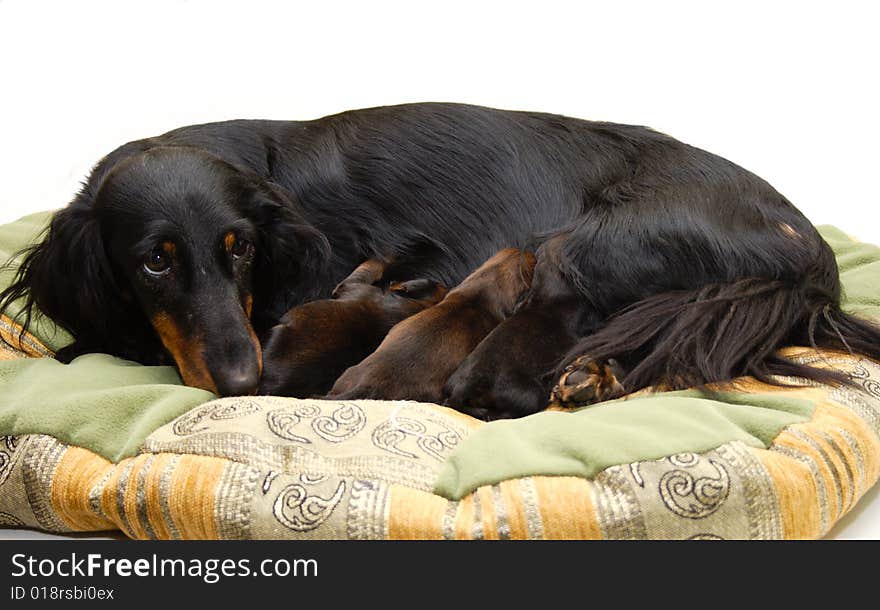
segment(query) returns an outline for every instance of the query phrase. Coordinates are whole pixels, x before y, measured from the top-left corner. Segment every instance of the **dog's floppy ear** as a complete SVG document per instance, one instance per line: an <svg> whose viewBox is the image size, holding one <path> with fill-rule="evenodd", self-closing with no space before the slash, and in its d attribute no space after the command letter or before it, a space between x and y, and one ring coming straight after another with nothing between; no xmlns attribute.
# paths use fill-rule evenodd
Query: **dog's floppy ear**
<svg viewBox="0 0 880 610"><path fill-rule="evenodd" d="M312 299L318 296L331 251L329 242L324 235L305 220L292 200L281 188L267 182L259 182L241 200L244 214L255 224L259 232L259 240L253 277L254 307L253 320L256 327L264 327L268 324L273 324L292 306Z"/></svg>
<svg viewBox="0 0 880 610"><path fill-rule="evenodd" d="M113 322L120 310L115 283L105 252L97 220L86 196L81 193L71 204L54 215L43 240L25 251L12 284L0 293L0 312L11 311L10 306L16 301L23 299L18 315L14 316L26 331L37 311L46 315L74 336L77 343L57 355L60 360L67 360L87 351L108 351Z"/></svg>

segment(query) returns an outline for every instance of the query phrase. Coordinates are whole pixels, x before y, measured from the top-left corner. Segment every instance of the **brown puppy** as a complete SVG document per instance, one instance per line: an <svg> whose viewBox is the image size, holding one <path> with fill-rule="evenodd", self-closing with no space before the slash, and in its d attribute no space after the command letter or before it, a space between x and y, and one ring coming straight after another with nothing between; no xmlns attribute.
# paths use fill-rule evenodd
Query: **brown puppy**
<svg viewBox="0 0 880 610"><path fill-rule="evenodd" d="M538 251L530 292L515 314L501 323L472 351L446 383L443 392L445 404L479 419L491 420L524 416L545 409L548 405L553 373L559 365L559 356L573 347L591 321L583 319L585 309L579 306L578 297L561 275L559 261L559 249L564 241L558 237L545 242ZM582 382L581 376L573 376L570 381Z"/></svg>
<svg viewBox="0 0 880 610"><path fill-rule="evenodd" d="M387 265L377 260L371 259L362 264L334 289L332 299L311 302L294 308L282 317L281 323L271 329L263 348L263 373L258 393L298 397L311 397L325 394L344 370L360 361L374 350L393 326L402 320L441 301L446 294L446 288L432 281L421 279L390 283L383 287L376 284L382 280Z"/></svg>
<svg viewBox="0 0 880 610"><path fill-rule="evenodd" d="M529 297L514 314L499 325L475 348L447 381L443 389L444 404L479 419L492 420L528 415L546 408L550 394L550 379L546 376L559 365L559 352L569 350L579 339L580 308L574 295L560 276L559 268L550 261L545 247L539 252Z"/></svg>
<svg viewBox="0 0 880 610"><path fill-rule="evenodd" d="M512 313L519 299L529 288L535 263L535 255L513 248L499 251L454 289L437 305L405 320L392 328L377 350L359 364L346 370L333 386L327 398L340 399L369 398L418 400L428 402L439 402L445 381L489 332Z"/></svg>

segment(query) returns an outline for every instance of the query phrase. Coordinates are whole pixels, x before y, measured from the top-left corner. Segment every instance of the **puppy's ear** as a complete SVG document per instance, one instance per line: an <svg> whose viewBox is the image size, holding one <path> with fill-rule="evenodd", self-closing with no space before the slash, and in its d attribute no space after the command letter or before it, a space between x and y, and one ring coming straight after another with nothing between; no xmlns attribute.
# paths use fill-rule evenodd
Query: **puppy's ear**
<svg viewBox="0 0 880 610"><path fill-rule="evenodd" d="M38 311L46 315L74 336L76 343L57 355L62 361L88 351L109 351L113 320L119 317L121 307L116 296L118 292L104 248L97 220L86 198L81 194L74 202L54 215L43 240L22 253L24 256L12 284L0 293L0 312L12 311L14 302L21 300L16 319L26 331Z"/></svg>
<svg viewBox="0 0 880 610"><path fill-rule="evenodd" d="M431 299L440 302L447 292L446 288L443 285L428 279L421 278L402 282L392 282L388 287L389 292L405 297L418 300L427 299Z"/></svg>
<svg viewBox="0 0 880 610"><path fill-rule="evenodd" d="M259 232L256 263L253 273L254 310L253 317L255 326L259 327L274 323L292 306L318 297L331 252L330 244L324 235L305 220L294 202L282 189L270 183L261 182L240 200L244 214L255 224Z"/></svg>

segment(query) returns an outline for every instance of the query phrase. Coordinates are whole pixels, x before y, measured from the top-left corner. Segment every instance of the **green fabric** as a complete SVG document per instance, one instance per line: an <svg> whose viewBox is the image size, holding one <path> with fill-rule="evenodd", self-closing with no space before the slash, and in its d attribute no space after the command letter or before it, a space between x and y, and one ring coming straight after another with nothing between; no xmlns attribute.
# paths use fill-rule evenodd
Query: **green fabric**
<svg viewBox="0 0 880 610"><path fill-rule="evenodd" d="M0 226L0 288L6 288L12 281L17 269L16 265L6 265L10 260L21 251L41 238L43 231L48 224L53 212L40 212L22 218L12 223ZM53 323L49 319L36 314L30 328L30 332L42 342L49 350L55 351L72 342L72 337ZM20 307L17 302L5 313L13 319L20 312Z"/></svg>
<svg viewBox="0 0 880 610"><path fill-rule="evenodd" d="M180 385L180 378L171 366L144 366L102 354L89 354L77 358L67 366L49 358L0 361L0 434L43 433L95 452L114 462L136 454L149 433L192 408L214 398L210 392Z"/></svg>
<svg viewBox="0 0 880 610"><path fill-rule="evenodd" d="M561 475L589 477L612 465L657 459L676 453L708 451L730 441L739 440L756 447L766 447L784 427L810 417L813 407L804 401L787 399L783 396L724 393L706 397L694 391L665 393L627 401L615 401L573 411L540 413L523 419L494 422L481 428L467 438L445 463L435 484L434 492L451 499L459 499L481 486L519 477L537 475ZM849 312L880 319L880 247L857 242L835 227L824 225L818 230L836 253L843 289L843 308Z"/></svg>
<svg viewBox="0 0 880 610"><path fill-rule="evenodd" d="M834 251L839 268L843 292L842 306L846 311L867 317L880 318L880 247L855 241L834 226L824 225L819 227L819 232Z"/></svg>
<svg viewBox="0 0 880 610"><path fill-rule="evenodd" d="M514 478L537 475L577 476L591 478L609 466L657 459L678 453L708 451L728 442L738 440L755 447L766 447L785 426L810 419L814 406L810 401L786 399L776 395L719 394L710 399L696 391L668 393L625 401L612 401L570 412L544 412L521 419L500 421L487 424L470 435L445 463L435 484L434 492L450 499L460 499L479 487Z"/></svg>

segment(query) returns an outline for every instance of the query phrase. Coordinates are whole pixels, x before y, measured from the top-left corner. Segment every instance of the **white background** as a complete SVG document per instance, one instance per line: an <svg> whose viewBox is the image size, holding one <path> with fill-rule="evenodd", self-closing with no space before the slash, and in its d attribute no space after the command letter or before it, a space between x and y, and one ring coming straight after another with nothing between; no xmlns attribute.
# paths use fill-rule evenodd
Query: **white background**
<svg viewBox="0 0 880 610"><path fill-rule="evenodd" d="M93 163L119 144L187 124L234 118L308 119L352 108L416 101L459 101L506 108L555 112L585 118L648 125L733 160L767 179L816 223L832 223L859 238L880 243L877 184L880 120L878 18L872 2L604 2L375 2L244 2L193 1L112 2L0 0L0 223L31 212L66 205ZM838 530L842 535L880 538L880 499L875 488L857 518Z"/></svg>

